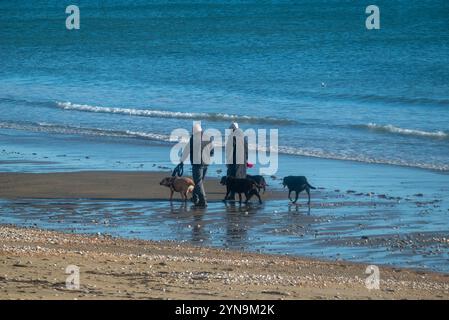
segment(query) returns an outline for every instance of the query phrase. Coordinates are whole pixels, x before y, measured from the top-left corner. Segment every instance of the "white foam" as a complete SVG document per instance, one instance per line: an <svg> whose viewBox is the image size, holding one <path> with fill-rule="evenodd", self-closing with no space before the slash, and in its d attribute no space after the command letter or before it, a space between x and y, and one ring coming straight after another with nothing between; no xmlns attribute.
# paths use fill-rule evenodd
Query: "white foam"
<svg viewBox="0 0 449 320"><path fill-rule="evenodd" d="M375 123L369 123L366 127L370 128L369 129L398 134L404 135L419 136L437 138L447 138L448 134L442 131L426 131L411 129L397 127L390 124L386 125L379 125Z"/></svg>
<svg viewBox="0 0 449 320"><path fill-rule="evenodd" d="M129 130L123 131L112 130L97 128L91 128L68 126L46 123L30 123L0 122L0 128L38 132L42 132L62 134L71 134L97 136L145 139L164 142L172 142L169 135L148 132L134 131ZM256 150L264 152L277 152L281 154L302 156L329 159L348 161L354 161L368 163L404 166L443 171L449 171L449 165L434 163L410 162L398 159L386 159L372 158L361 154L355 155L351 155L335 153L319 149L312 149L283 146L279 146L276 151L271 147L262 147L254 145L249 145L249 150ZM217 147L224 147L221 143L216 143Z"/></svg>
<svg viewBox="0 0 449 320"><path fill-rule="evenodd" d="M204 119L214 121L235 121L259 123L266 123L281 124L296 123L293 120L264 117L255 117L244 115L235 115L223 113L199 113L181 112L156 110L110 107L95 106L84 104L76 104L69 102L55 102L59 107L65 110L71 110L88 112L101 113L121 114L123 115L136 116L160 118L189 119Z"/></svg>
<svg viewBox="0 0 449 320"><path fill-rule="evenodd" d="M170 137L169 135L157 134L155 133L139 132L127 130L126 133L127 135L140 138L144 138L154 140L162 141L167 142L171 142Z"/></svg>
<svg viewBox="0 0 449 320"><path fill-rule="evenodd" d="M384 159L376 158L365 156L361 154L355 155L351 155L339 154L318 149L310 150L312 149L306 149L282 146L279 146L279 153L286 154L318 158L340 160L347 161L351 161L375 164L382 164L400 166L411 167L434 170L443 171L449 171L449 165L443 164L433 163L413 162L409 162L404 160L398 159Z"/></svg>

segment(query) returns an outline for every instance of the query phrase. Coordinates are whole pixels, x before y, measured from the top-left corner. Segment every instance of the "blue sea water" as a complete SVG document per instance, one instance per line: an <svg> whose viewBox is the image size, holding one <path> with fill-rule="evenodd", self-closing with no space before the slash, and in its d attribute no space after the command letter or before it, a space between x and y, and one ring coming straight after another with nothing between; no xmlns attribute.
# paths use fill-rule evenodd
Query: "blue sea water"
<svg viewBox="0 0 449 320"><path fill-rule="evenodd" d="M389 264L448 272L447 238L449 206L449 1L375 0L381 11L381 30L365 29L365 8L374 2L361 0L271 1L197 1L191 2L108 0L0 1L0 171L32 172L90 170L158 170L170 167L168 136L174 128L190 128L193 120L202 120L204 128L225 129L231 121L238 121L243 129L252 128L278 129L280 158L278 177L290 174L305 174L314 186L325 188L313 192L311 215L287 205L287 200L270 201L260 207L226 207L220 202L212 202L204 217L178 204L169 206L164 202L112 201L23 199L14 201L0 199L0 222L78 232L106 232L121 236L157 240L168 239L237 249ZM81 13L81 30L65 29L65 7L77 3ZM404 248L396 244L401 239L414 239L418 247ZM270 188L280 187L280 181L268 178ZM359 243L362 236L373 238L374 244ZM215 175L223 166L209 169L209 175Z"/></svg>
<svg viewBox="0 0 449 320"><path fill-rule="evenodd" d="M365 29L365 8L372 2L331 0L258 2L236 1L210 1L173 3L166 1L93 1L75 0L81 11L81 30L65 29L65 7L74 1L18 1L0 2L0 136L11 145L17 137L49 139L48 153L52 152L54 138L69 136L87 140L96 139L104 145L102 156L108 159L115 144L132 145L134 140L165 141L172 130L179 127L190 128L192 120L202 120L205 127L226 128L231 120L238 120L243 128L279 128L280 153L449 171L449 3L445 1L375 1L381 11L381 30ZM124 149L121 160L133 161L133 154ZM67 152L73 151L70 143L58 145ZM106 161L103 169L110 169L111 165ZM24 147L21 139L16 148Z"/></svg>

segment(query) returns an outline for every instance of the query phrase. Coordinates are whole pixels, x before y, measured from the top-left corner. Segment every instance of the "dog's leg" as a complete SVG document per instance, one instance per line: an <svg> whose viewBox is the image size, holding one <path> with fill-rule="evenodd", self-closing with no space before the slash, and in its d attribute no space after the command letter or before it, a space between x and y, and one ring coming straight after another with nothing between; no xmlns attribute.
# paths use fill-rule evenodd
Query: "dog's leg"
<svg viewBox="0 0 449 320"><path fill-rule="evenodd" d="M296 191L298 190L295 190L296 194L296 195L295 199L293 203L295 203L296 205L299 195L300 192Z"/></svg>
<svg viewBox="0 0 449 320"><path fill-rule="evenodd" d="M170 201L174 200L173 199L174 190L171 188L170 191Z"/></svg>
<svg viewBox="0 0 449 320"><path fill-rule="evenodd" d="M252 194L251 194L247 192L245 192L245 200L246 198L245 204L248 204L249 200L250 199Z"/></svg>
<svg viewBox="0 0 449 320"><path fill-rule="evenodd" d="M223 201L227 201L228 200L229 192L230 194L230 189L231 188L227 187L227 191L224 199L223 200Z"/></svg>
<svg viewBox="0 0 449 320"><path fill-rule="evenodd" d="M254 192L254 194L258 197L259 201L259 204L262 204L262 199L261 201L260 193L258 192Z"/></svg>
<svg viewBox="0 0 449 320"><path fill-rule="evenodd" d="M239 197L239 203L242 203L242 197L241 193L238 193Z"/></svg>
<svg viewBox="0 0 449 320"><path fill-rule="evenodd" d="M309 187L306 187L306 191L308 195L308 206L310 209L310 207L311 202L310 191Z"/></svg>
<svg viewBox="0 0 449 320"><path fill-rule="evenodd" d="M293 200L291 198L291 194L292 190L290 188L289 190L288 197L291 202L293 202Z"/></svg>

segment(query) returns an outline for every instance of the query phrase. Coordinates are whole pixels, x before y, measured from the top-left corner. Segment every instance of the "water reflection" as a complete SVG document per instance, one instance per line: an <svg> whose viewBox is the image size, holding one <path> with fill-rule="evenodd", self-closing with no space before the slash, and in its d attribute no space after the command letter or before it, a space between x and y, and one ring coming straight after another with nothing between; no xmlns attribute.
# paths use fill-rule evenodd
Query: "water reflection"
<svg viewBox="0 0 449 320"><path fill-rule="evenodd" d="M248 214L247 207L243 207L240 203L232 201L225 203L226 213L225 219L226 231L224 241L224 246L231 248L245 248L246 239L247 235L247 229L249 227L244 218L243 218L245 214Z"/></svg>
<svg viewBox="0 0 449 320"><path fill-rule="evenodd" d="M298 204L294 204L290 203L288 205L288 212L292 212L301 213L305 211L303 210L299 210L302 209L302 206ZM306 210L308 216L309 215L311 214L311 207L309 206L307 206L305 212Z"/></svg>

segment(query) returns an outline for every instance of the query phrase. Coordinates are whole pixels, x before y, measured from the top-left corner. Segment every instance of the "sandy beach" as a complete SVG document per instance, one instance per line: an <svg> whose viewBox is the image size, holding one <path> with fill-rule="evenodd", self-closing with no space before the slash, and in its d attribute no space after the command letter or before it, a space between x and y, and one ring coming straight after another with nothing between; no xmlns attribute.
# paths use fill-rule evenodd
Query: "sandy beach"
<svg viewBox="0 0 449 320"><path fill-rule="evenodd" d="M267 177L269 188L263 196L264 205L253 203L248 206L221 202L225 191L216 178L211 177L206 180L206 188L210 204L207 210L195 210L191 203L183 204L177 194L172 204L168 200L169 190L159 185L159 181L170 172L80 171L76 172L31 173L0 173L0 225L13 225L17 227L30 227L56 231L62 234L89 234L126 239L170 241L170 246L198 246L218 249L209 251L222 255L220 249L276 255L280 254L307 258L311 266L316 263L327 267L329 272L343 261L357 262L365 266L369 264L394 266L398 269L421 270L427 274L433 271L443 272L440 278L445 279L449 243L447 233L438 226L446 220L447 210L439 199L413 194L399 198L388 194L366 193L355 190L343 190L325 189L320 186L312 192L312 211L307 210L305 195L300 198L298 206L289 205L286 191L280 188L280 178L274 179ZM122 240L114 249L128 251L120 245L127 246L135 242ZM359 279L364 277L363 267L358 265ZM436 298L441 295L432 289L429 294ZM415 225L421 225L422 231L417 233ZM292 293L292 297L304 297L299 293ZM5 244L9 241L4 237L0 243ZM66 250L73 251L68 244ZM417 293L415 297L426 297ZM406 274L420 274L407 271ZM319 260L330 262L315 262Z"/></svg>
<svg viewBox="0 0 449 320"><path fill-rule="evenodd" d="M368 290L365 284L367 264L350 263L342 261L325 262L317 259L250 253L236 250L216 249L174 241L146 241L112 237L106 233L87 235L3 225L0 229L0 298L5 299L449 299L449 277L445 274L380 266L380 290ZM71 202L80 199L96 199L101 203L108 200L133 202L146 200L164 204L168 196L168 191L157 183L168 173L160 172L75 172L38 174L18 173L0 173L0 198L19 201L23 199L64 199ZM65 269L69 264L80 267L80 290L70 290L65 287ZM207 179L206 186L210 201L222 200L224 189L215 178ZM285 199L286 193L277 189L267 192L263 197L269 203L278 199ZM315 203L326 196L326 191L318 189L313 195ZM52 207L41 204L45 212L53 212ZM304 216L305 223L315 218ZM97 209L88 208L86 213Z"/></svg>
<svg viewBox="0 0 449 320"><path fill-rule="evenodd" d="M380 267L380 290L368 290L365 286L365 265L337 262L333 263L281 256L253 254L222 250L202 248L168 242L156 242L116 239L107 237L77 235L30 229L2 226L0 230L0 299L240 299L449 299L449 277L445 275L394 268ZM65 270L68 265L77 265L80 269L80 290L68 290L65 285L66 276Z"/></svg>

